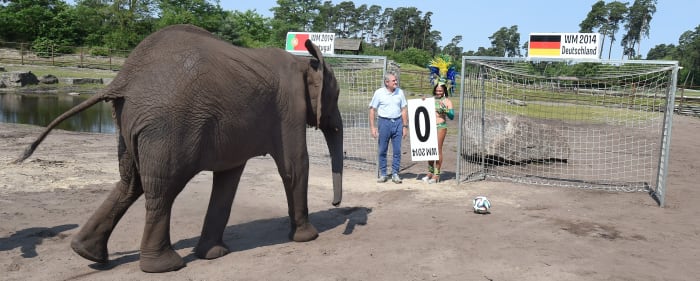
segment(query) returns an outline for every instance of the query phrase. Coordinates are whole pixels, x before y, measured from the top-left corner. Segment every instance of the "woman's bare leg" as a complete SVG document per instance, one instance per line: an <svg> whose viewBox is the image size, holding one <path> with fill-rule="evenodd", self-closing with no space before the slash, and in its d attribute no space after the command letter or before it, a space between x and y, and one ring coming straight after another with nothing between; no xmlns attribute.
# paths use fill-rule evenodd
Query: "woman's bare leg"
<svg viewBox="0 0 700 281"><path fill-rule="evenodd" d="M446 127L441 129L438 129L438 144L439 160L435 161L434 166L434 174L432 178L436 183L439 182L440 172L441 174L441 169L443 161L443 144L446 137L447 131Z"/></svg>

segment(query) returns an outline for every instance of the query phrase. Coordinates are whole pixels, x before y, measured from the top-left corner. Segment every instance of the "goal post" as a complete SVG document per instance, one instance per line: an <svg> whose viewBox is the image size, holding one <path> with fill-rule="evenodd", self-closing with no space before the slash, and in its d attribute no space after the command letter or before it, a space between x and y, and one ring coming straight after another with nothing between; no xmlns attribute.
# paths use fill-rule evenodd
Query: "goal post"
<svg viewBox="0 0 700 281"><path fill-rule="evenodd" d="M459 182L489 179L511 181L521 183L633 192L641 191L651 193L660 206L664 206L671 130L678 64L674 61L609 61L582 59L471 57L465 56L462 60L460 96L460 126L458 134L458 148L457 178Z"/></svg>

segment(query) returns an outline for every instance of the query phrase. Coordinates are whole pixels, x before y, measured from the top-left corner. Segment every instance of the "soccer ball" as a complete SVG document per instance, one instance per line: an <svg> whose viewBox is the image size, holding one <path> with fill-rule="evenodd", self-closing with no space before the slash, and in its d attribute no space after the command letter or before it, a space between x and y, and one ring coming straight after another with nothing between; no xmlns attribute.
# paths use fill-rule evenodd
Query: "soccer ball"
<svg viewBox="0 0 700 281"><path fill-rule="evenodd" d="M490 213L489 209L491 208L491 204L487 197L483 196L478 196L473 199L473 209L475 213L483 214Z"/></svg>

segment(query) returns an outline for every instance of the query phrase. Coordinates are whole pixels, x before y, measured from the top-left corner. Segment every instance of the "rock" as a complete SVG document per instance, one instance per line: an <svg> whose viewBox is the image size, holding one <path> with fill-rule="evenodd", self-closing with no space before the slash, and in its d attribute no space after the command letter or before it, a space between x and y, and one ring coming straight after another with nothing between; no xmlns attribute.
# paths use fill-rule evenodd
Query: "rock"
<svg viewBox="0 0 700 281"><path fill-rule="evenodd" d="M101 78L61 78L59 79L60 83L69 85L90 84L102 84L103 82Z"/></svg>
<svg viewBox="0 0 700 281"><path fill-rule="evenodd" d="M526 103L523 101L516 99L510 99L506 101L508 102L506 103L515 105L520 106L526 106Z"/></svg>
<svg viewBox="0 0 700 281"><path fill-rule="evenodd" d="M35 85L39 83L39 81L35 75L29 71L15 71L11 72L0 74L0 83L5 85L5 87L22 87L28 85Z"/></svg>
<svg viewBox="0 0 700 281"><path fill-rule="evenodd" d="M56 76L49 74L47 75L45 75L40 78L39 77L39 82L43 84L54 84L58 83L58 79Z"/></svg>
<svg viewBox="0 0 700 281"><path fill-rule="evenodd" d="M542 122L538 122L524 117L508 116L486 116L484 122L484 143L483 147L479 145L481 141L481 126L470 126L464 125L465 147L469 148L463 156L471 161L479 162L483 159L500 164L521 164L535 162L566 162L570 154L570 148L567 141L556 128Z"/></svg>

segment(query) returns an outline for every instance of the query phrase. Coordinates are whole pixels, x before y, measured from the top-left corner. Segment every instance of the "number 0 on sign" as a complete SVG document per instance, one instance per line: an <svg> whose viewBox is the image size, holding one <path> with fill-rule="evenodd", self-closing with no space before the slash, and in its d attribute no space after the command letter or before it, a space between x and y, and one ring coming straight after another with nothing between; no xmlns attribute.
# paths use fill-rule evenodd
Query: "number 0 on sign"
<svg viewBox="0 0 700 281"><path fill-rule="evenodd" d="M426 161L439 159L435 110L435 102L434 98L426 98L425 100L421 99L412 99L408 100L408 114L409 124L410 146L410 152L412 161Z"/></svg>

